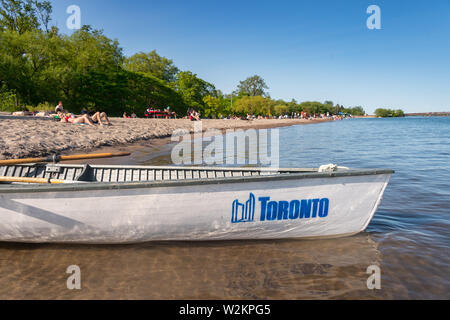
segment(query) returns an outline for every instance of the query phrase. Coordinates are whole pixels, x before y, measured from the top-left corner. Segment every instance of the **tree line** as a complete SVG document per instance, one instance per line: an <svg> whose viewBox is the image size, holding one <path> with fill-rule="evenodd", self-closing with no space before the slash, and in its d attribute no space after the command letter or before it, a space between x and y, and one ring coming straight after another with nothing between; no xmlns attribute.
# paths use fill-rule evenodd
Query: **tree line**
<svg viewBox="0 0 450 320"><path fill-rule="evenodd" d="M405 115L404 111L399 109L397 110L385 108L379 108L375 110L375 115L378 117L384 118L393 117L405 117Z"/></svg>
<svg viewBox="0 0 450 320"><path fill-rule="evenodd" d="M52 110L59 100L63 101L67 109L77 113L86 108L106 112L113 116L121 116L123 112L134 113L142 116L148 107L163 109L168 107L182 117L188 108L193 108L201 113L203 117L212 118L226 117L231 114L241 116L248 114L267 116L275 116L304 112L310 114L339 114L366 115L363 107L346 108L329 101L323 102L304 102L276 100L270 97L267 84L261 77L256 75L241 81L234 92L230 94L224 94L212 84L198 77L195 73L178 69L172 60L161 56L155 51L147 53L141 52L126 58L117 40L110 39L101 31L86 25L70 35L61 34L57 28L51 25L52 6L49 1L29 0L0 0L0 111L15 111L25 107L32 110Z"/></svg>

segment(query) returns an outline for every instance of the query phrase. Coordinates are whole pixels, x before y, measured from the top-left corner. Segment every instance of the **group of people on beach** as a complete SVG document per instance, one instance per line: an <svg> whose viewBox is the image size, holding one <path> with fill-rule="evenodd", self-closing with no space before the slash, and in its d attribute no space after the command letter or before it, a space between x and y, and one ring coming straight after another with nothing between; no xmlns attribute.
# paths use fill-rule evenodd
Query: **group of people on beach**
<svg viewBox="0 0 450 320"><path fill-rule="evenodd" d="M75 115L70 113L64 109L62 100L56 105L55 112L62 123L94 125L99 124L100 126L107 125L111 125L108 117L105 112L97 112L85 109L82 110L80 115ZM249 114L245 117L238 117L230 115L224 119L231 120L248 120L250 121L258 119L305 119L310 120L320 118L331 118L331 114L318 114L310 115L305 112L293 113L291 115L286 114L278 117L270 116L256 116ZM192 108L187 109L187 118L193 121L201 121L201 114ZM134 113L129 117L125 111L122 118L137 118L136 114ZM342 117L332 115L334 120L341 120ZM164 111L168 111L168 109Z"/></svg>
<svg viewBox="0 0 450 320"><path fill-rule="evenodd" d="M199 112L195 111L193 108L189 108L187 111L187 116L189 117L190 121L201 121L200 115L201 116Z"/></svg>
<svg viewBox="0 0 450 320"><path fill-rule="evenodd" d="M130 115L132 116L128 116L127 112L124 112L122 117L125 119L130 119L130 118L134 119L138 117L137 116L134 112Z"/></svg>
<svg viewBox="0 0 450 320"><path fill-rule="evenodd" d="M60 120L60 121L64 123L79 124L85 124L93 126L97 124L101 126L106 125L111 125L111 124L107 115L105 112L101 112L89 111L88 109L84 108L79 115L72 114L65 110L63 106L63 102L61 100L56 107L55 112Z"/></svg>

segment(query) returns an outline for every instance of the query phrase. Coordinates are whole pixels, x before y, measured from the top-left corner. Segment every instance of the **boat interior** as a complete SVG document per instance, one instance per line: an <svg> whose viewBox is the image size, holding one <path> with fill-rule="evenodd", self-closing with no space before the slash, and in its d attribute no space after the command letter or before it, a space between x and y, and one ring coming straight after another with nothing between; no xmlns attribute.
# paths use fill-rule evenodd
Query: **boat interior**
<svg viewBox="0 0 450 320"><path fill-rule="evenodd" d="M31 178L54 179L76 182L108 182L106 183L166 181L208 179L240 177L264 176L275 175L283 175L297 173L313 173L318 172L318 169L284 169L262 168L236 168L230 167L226 168L204 167L159 167L137 166L104 166L94 165L48 164L32 164L20 165L0 166L0 177Z"/></svg>

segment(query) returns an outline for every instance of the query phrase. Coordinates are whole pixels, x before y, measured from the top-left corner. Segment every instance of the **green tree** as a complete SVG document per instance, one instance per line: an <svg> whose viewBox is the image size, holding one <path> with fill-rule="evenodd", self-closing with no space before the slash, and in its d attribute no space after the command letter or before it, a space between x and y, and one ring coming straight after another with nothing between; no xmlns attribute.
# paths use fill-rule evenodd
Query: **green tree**
<svg viewBox="0 0 450 320"><path fill-rule="evenodd" d="M364 109L360 106L358 106L356 107L350 108L346 108L342 111L345 113L350 114L354 116L364 116L366 113Z"/></svg>
<svg viewBox="0 0 450 320"><path fill-rule="evenodd" d="M394 113L394 117L405 117L405 114L403 110L399 109L397 110L395 110Z"/></svg>
<svg viewBox="0 0 450 320"><path fill-rule="evenodd" d="M93 30L85 25L82 29L69 36L60 36L55 32L45 33L39 30L28 31L22 34L12 31L5 31L0 33L0 79L7 88L16 92L20 101L26 104L36 105L44 101L56 102L58 100L67 100L67 106L78 109L82 100L80 96L79 88L83 87L82 78L92 72L117 72L121 70L122 58L122 50L118 45L117 41L110 40L99 31Z"/></svg>
<svg viewBox="0 0 450 320"><path fill-rule="evenodd" d="M187 71L188 72L181 72L177 75L177 79L174 85L175 90L181 95L186 105L195 109L198 111L202 112L204 111L205 103L203 99L207 96L217 97L217 93L215 89L214 85L203 80L197 77L197 75L191 72Z"/></svg>
<svg viewBox="0 0 450 320"><path fill-rule="evenodd" d="M325 101L324 104L325 109L331 114L335 113L334 112L334 102L332 101Z"/></svg>
<svg viewBox="0 0 450 320"><path fill-rule="evenodd" d="M252 114L253 115L269 116L274 114L274 110L275 102L269 98L264 97L260 96L244 96L236 101L233 105L233 110L232 108L233 113L240 115Z"/></svg>
<svg viewBox="0 0 450 320"><path fill-rule="evenodd" d="M10 112L15 111L18 106L17 103L17 99L16 95L12 92L6 90L4 87L0 89L0 111L8 111Z"/></svg>
<svg viewBox="0 0 450 320"><path fill-rule="evenodd" d="M294 99L293 99L288 103L287 104L289 109L289 113L293 113L298 111L299 107L297 101Z"/></svg>
<svg viewBox="0 0 450 320"><path fill-rule="evenodd" d="M116 73L121 73L123 60L122 50L116 40L112 40L103 35L102 31L94 30L89 26L83 26L81 29L75 32L70 36L57 37L58 46L54 49L56 57L52 60L50 71L58 82L56 87L60 89L60 99L67 100L66 106L75 110L85 107L81 105L84 98L81 94L86 93L86 84L82 81L87 81L91 84L90 76L95 75L94 79L98 79L98 74L103 74L106 78L113 79ZM91 90L95 90L94 86Z"/></svg>
<svg viewBox="0 0 450 320"><path fill-rule="evenodd" d="M8 89L15 91L22 102L28 104L36 104L42 101L46 96L55 90L52 86L54 76L49 71L53 53L52 46L53 42L46 35L39 31L30 31L23 34L8 31L0 33L0 78Z"/></svg>
<svg viewBox="0 0 450 320"><path fill-rule="evenodd" d="M264 90L269 89L264 80L264 79L257 75L253 75L255 76L250 77L245 80L240 82L237 89L237 94L243 96L241 95L256 96L261 96L265 97L269 94Z"/></svg>
<svg viewBox="0 0 450 320"><path fill-rule="evenodd" d="M170 106L171 110L175 112L179 115L185 114L185 112L188 107L185 103L181 95L172 88L166 84L162 80L148 74L140 73L127 72L128 76L128 87L130 91L127 100L127 105L130 111L132 111L143 114L146 108L150 106L162 109Z"/></svg>
<svg viewBox="0 0 450 320"><path fill-rule="evenodd" d="M126 59L124 63L124 68L129 71L136 72L146 73L158 78L166 82L175 82L179 69L174 65L172 60L161 56L157 54L156 50L149 53L145 53L141 52L134 55Z"/></svg>
<svg viewBox="0 0 450 320"><path fill-rule="evenodd" d="M319 102L315 101L305 101L307 102L302 102L299 106L299 108L298 112L302 112L302 111L312 115L315 114L324 114L331 111L331 110L326 109L328 108L323 104Z"/></svg>
<svg viewBox="0 0 450 320"><path fill-rule="evenodd" d="M289 107L286 105L283 104L279 105L275 105L273 109L274 111L274 115L281 116L279 115L284 115L288 113L289 113Z"/></svg>
<svg viewBox="0 0 450 320"><path fill-rule="evenodd" d="M49 1L27 0L0 0L0 29L5 30L14 31L20 34L42 28L47 32L49 31L49 23L51 19L52 6Z"/></svg>
<svg viewBox="0 0 450 320"><path fill-rule="evenodd" d="M203 98L204 104L205 102L204 110L203 112L205 117L209 118L211 117L216 118L225 117L229 114L231 113L230 102L228 99L224 98L222 94L220 94L216 97L214 97L209 95Z"/></svg>
<svg viewBox="0 0 450 320"><path fill-rule="evenodd" d="M352 108L351 113L352 115L357 116L362 116L366 115L366 113L363 107L362 106L359 106Z"/></svg>
<svg viewBox="0 0 450 320"><path fill-rule="evenodd" d="M375 115L378 117L392 117L392 112L391 112L392 110L380 108L379 108L375 110Z"/></svg>
<svg viewBox="0 0 450 320"><path fill-rule="evenodd" d="M342 106L338 104L334 107L333 113L337 115L338 114L344 111L344 106Z"/></svg>
<svg viewBox="0 0 450 320"><path fill-rule="evenodd" d="M83 72L90 70L97 69L105 70L108 69L120 69L124 61L123 50L120 46L117 40L112 40L105 36L102 31L93 29L89 26L85 25L70 36L63 37L65 48L61 48L66 52L62 52L65 56L61 57L61 62L70 61L71 65L76 71Z"/></svg>
<svg viewBox="0 0 450 320"><path fill-rule="evenodd" d="M382 118L389 117L404 117L405 115L403 110L397 109L399 110L394 110L387 108L379 108L375 110L375 115L378 117L384 117Z"/></svg>
<svg viewBox="0 0 450 320"><path fill-rule="evenodd" d="M50 29L49 26L51 20L52 6L50 2L49 1L45 1L41 2L36 0L34 1L36 9L36 14L40 28L47 32L47 33L51 31L51 27Z"/></svg>

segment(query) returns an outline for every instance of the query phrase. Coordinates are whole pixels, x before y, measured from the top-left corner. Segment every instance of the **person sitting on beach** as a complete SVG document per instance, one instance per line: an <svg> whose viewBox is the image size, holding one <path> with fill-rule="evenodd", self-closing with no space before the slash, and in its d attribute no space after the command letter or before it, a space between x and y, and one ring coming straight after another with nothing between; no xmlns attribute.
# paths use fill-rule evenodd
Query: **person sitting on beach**
<svg viewBox="0 0 450 320"><path fill-rule="evenodd" d="M129 115L128 117L126 112L123 113L123 118L126 119L130 118Z"/></svg>
<svg viewBox="0 0 450 320"><path fill-rule="evenodd" d="M63 103L64 102L60 101L59 102L55 109L55 113L58 114L59 112L63 113L67 113L65 109L64 111Z"/></svg>
<svg viewBox="0 0 450 320"><path fill-rule="evenodd" d="M190 120L193 121L200 121L200 113L196 112L193 108L192 110L189 116L190 116Z"/></svg>

